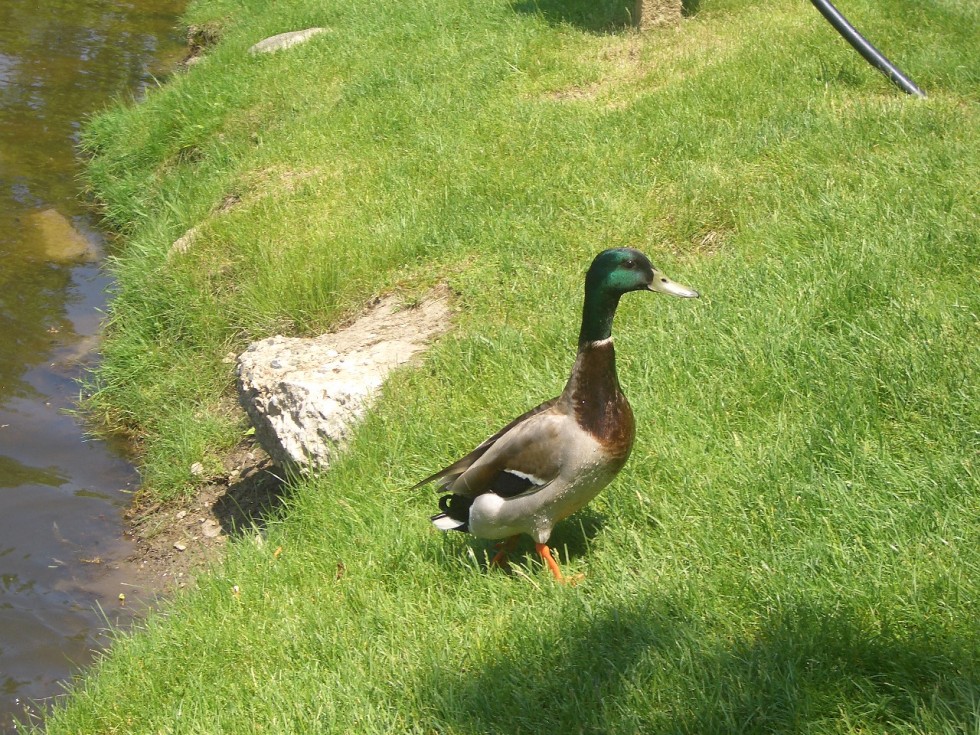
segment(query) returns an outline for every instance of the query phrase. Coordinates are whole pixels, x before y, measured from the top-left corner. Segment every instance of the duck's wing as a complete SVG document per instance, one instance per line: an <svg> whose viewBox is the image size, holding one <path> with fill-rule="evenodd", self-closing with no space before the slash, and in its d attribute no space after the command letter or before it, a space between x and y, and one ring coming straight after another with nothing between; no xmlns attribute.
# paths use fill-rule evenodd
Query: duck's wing
<svg viewBox="0 0 980 735"><path fill-rule="evenodd" d="M473 465L479 460L506 435L525 425L534 417L545 412L554 411L560 397L556 397L541 404L518 417L483 442L469 453L455 462L414 485L411 489L416 489L433 482L438 482L441 488L447 488L451 485Z"/></svg>
<svg viewBox="0 0 980 735"><path fill-rule="evenodd" d="M559 475L568 437L575 419L553 408L533 414L505 432L474 461L443 488L455 495L470 498L489 492L508 498L534 491L549 484Z"/></svg>

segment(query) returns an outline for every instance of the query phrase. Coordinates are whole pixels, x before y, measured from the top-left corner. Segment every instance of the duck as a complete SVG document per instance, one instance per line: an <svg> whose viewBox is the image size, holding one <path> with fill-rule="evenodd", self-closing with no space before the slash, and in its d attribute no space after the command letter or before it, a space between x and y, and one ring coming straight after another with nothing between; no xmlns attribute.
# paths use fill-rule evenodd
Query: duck
<svg viewBox="0 0 980 735"><path fill-rule="evenodd" d="M612 336L613 321L621 296L632 291L651 291L682 298L698 298L698 292L668 278L638 249L621 247L604 250L594 258L585 276L585 293L576 357L562 393L519 416L458 460L415 484L413 490L434 483L443 494L438 501L439 512L430 519L439 530L465 532L482 539L498 541L490 566L507 567L506 557L524 534L534 541L536 551L557 582L565 580L548 544L554 525L586 506L622 469L630 456L635 436L635 416L618 380Z"/></svg>

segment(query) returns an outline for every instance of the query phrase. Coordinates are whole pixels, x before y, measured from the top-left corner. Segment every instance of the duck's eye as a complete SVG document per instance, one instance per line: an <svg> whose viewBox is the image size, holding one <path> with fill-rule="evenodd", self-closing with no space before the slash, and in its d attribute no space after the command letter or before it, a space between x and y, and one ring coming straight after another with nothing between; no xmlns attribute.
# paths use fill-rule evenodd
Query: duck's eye
<svg viewBox="0 0 980 735"><path fill-rule="evenodd" d="M637 265L635 260L630 259L623 263L623 267L627 269L636 269Z"/></svg>

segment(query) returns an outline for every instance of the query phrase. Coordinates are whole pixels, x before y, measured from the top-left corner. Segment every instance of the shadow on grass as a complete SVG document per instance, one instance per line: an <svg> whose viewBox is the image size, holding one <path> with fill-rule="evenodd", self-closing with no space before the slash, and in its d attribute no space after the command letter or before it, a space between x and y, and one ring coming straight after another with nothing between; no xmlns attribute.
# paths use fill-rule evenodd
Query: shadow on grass
<svg viewBox="0 0 980 735"><path fill-rule="evenodd" d="M497 654L488 654L484 659L465 663L469 667L435 672L427 688L438 699L433 708L437 721L434 729L456 732L519 733L562 733L603 732L608 729L604 710L622 701L626 682L639 662L672 647L676 633L671 611L664 609L650 610L630 609L606 609L589 618L580 616L573 621L548 621L550 631L536 638L526 632L515 632L515 641Z"/></svg>
<svg viewBox="0 0 980 735"><path fill-rule="evenodd" d="M921 732L959 732L980 715L980 672L977 668L977 642L943 640L929 636L908 635L905 631L882 631L850 613L801 607L775 617L754 636L715 650L698 662L696 674L706 695L681 718L683 732L733 731L761 733L810 730L824 722L850 723L856 732L874 724L890 731L911 727Z"/></svg>
<svg viewBox="0 0 980 735"><path fill-rule="evenodd" d="M558 620L539 636L515 631L513 645L455 669L435 672L428 684L436 726L459 732L680 733L752 733L799 732L845 724L856 732L873 725L887 731L972 732L980 712L980 692L975 643L895 635L871 630L852 617L836 612L799 608L771 620L749 638L733 640L693 619L677 606L664 601L637 601L628 608L578 613L574 620Z"/></svg>
<svg viewBox="0 0 980 735"><path fill-rule="evenodd" d="M511 6L516 13L540 15L551 25L571 25L585 31L597 34L605 34L616 33L632 27L635 2L631 0L514 0ZM701 0L683 0L682 13L686 16L691 16L698 12Z"/></svg>
<svg viewBox="0 0 980 735"><path fill-rule="evenodd" d="M683 0L682 5L682 14L686 17L694 16L700 10L701 0Z"/></svg>
<svg viewBox="0 0 980 735"><path fill-rule="evenodd" d="M277 518L281 513L285 500L286 483L274 466L268 464L255 468L236 481L229 483L225 492L216 501L212 510L224 533L231 536L244 534L256 528L264 529L272 519Z"/></svg>

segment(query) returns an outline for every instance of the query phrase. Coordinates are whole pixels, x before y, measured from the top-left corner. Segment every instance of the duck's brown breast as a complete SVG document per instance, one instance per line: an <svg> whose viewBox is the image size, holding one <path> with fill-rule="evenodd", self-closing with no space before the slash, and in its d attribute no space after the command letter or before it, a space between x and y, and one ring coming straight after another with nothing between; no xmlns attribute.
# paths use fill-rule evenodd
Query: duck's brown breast
<svg viewBox="0 0 980 735"><path fill-rule="evenodd" d="M610 459L615 459L625 462L631 450L635 436L635 421L631 407L619 385L615 365L615 352L611 340L581 345L568 387L570 399L577 424L596 439Z"/></svg>

